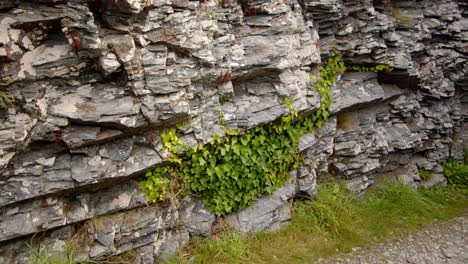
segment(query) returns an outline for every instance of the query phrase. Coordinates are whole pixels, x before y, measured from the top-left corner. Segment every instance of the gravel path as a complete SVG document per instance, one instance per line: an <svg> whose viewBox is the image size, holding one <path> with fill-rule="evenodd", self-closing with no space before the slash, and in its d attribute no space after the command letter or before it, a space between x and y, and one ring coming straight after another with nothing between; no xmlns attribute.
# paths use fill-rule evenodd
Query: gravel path
<svg viewBox="0 0 468 264"><path fill-rule="evenodd" d="M399 264L403 263L422 264L468 264L468 245L467 241L468 235L468 213L463 216L453 219L447 222L435 224L402 238L388 240L370 248L365 250L355 249L355 252L342 255L335 259L321 259L316 263L325 264L345 263L360 264Z"/></svg>

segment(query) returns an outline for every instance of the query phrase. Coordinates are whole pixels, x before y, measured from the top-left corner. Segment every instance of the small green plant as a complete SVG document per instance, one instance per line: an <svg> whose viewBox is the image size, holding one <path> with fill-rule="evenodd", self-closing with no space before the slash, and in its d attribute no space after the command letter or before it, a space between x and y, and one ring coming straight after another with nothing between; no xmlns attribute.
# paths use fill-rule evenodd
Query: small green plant
<svg viewBox="0 0 468 264"><path fill-rule="evenodd" d="M287 123L289 123L298 117L298 112L294 107L293 109L292 105L294 101L291 99L287 97L286 97L280 102L287 107L290 112L290 115L283 117L282 118L282 122L286 124Z"/></svg>
<svg viewBox="0 0 468 264"><path fill-rule="evenodd" d="M422 181L427 181L431 180L432 176L432 172L424 169L425 168L420 168L418 171L419 177L420 177Z"/></svg>
<svg viewBox="0 0 468 264"><path fill-rule="evenodd" d="M190 121L186 121L188 122L183 122L176 125L176 128L179 130L183 129L182 128L190 123Z"/></svg>
<svg viewBox="0 0 468 264"><path fill-rule="evenodd" d="M367 67L366 66L348 65L346 65L346 71L366 72L392 72L394 69L388 65L380 64L379 65Z"/></svg>
<svg viewBox="0 0 468 264"><path fill-rule="evenodd" d="M0 91L0 110L1 108L5 108L5 109L14 105L14 99L11 98L4 93L5 92Z"/></svg>
<svg viewBox="0 0 468 264"><path fill-rule="evenodd" d="M40 244L34 247L28 244L32 252L30 260L30 264L75 264L76 262L72 260L71 256L66 256L65 259L56 254L51 253L44 244Z"/></svg>
<svg viewBox="0 0 468 264"><path fill-rule="evenodd" d="M281 102L287 106L291 113L277 121L240 133L225 127L226 137L220 137L215 134L207 144L190 149L184 146L182 140L177 137L177 132L174 128L160 134L164 147L170 154L169 159L172 163L169 168L159 168L146 175L146 179L140 184L150 200L160 200L165 196L161 194L167 192L167 179L177 177L182 178L186 189L196 193L201 193L207 208L216 215L222 215L242 209L251 204L255 197L265 194L270 194L284 184L289 179L288 172L300 166L302 159L297 147L300 137L327 122L329 115L329 108L331 101L331 87L334 83L337 75L346 71L340 56L332 54L326 65L320 67L320 78L312 88L320 94L321 100L320 106L314 114L298 119L298 112L293 108L291 99L286 98ZM180 156L176 153L182 148L186 148L187 152Z"/></svg>
<svg viewBox="0 0 468 264"><path fill-rule="evenodd" d="M177 130L173 128L165 131L161 133L159 137L161 138L164 149L163 150L167 151L171 154L170 155L168 159L173 162L180 163L180 159L178 158L177 153L182 149L187 148L184 144L182 139L180 139L177 135Z"/></svg>
<svg viewBox="0 0 468 264"><path fill-rule="evenodd" d="M280 102L284 105L291 111L292 109L294 110L296 109L292 108L292 104L295 102L293 100L287 97L286 97Z"/></svg>
<svg viewBox="0 0 468 264"><path fill-rule="evenodd" d="M163 201L167 199L166 195L169 189L171 180L169 179L172 167L161 167L153 170L154 171L149 171L145 174L146 180L140 182L140 186L145 194L147 199L151 201Z"/></svg>
<svg viewBox="0 0 468 264"><path fill-rule="evenodd" d="M328 121L329 113L329 109L331 102L332 98L331 93L331 88L335 81L338 74L342 74L346 71L346 67L340 56L335 54L335 52L332 52L331 57L329 57L326 65L319 67L320 75L320 79L313 85L313 90L319 92L320 96L320 101L321 103L319 108L313 116L312 121L319 127ZM312 76L311 81L315 80L316 76Z"/></svg>
<svg viewBox="0 0 468 264"><path fill-rule="evenodd" d="M389 236L404 231L417 229L425 223L440 219L446 219L462 214L467 205L467 200L459 195L457 191L452 188L446 188L438 185L430 188L415 189L399 183L386 183L375 187L362 197L358 197L347 191L344 184L333 180L319 184L315 200L298 201L293 204L293 215L291 224L281 229L277 232L263 232L243 235L231 230L221 236L199 239L189 244L189 248L180 252L179 256L171 259L167 263L260 263L315 263L317 259L334 255L338 252L349 252L355 247L363 247L374 244Z"/></svg>
<svg viewBox="0 0 468 264"><path fill-rule="evenodd" d="M447 179L448 183L458 188L467 188L468 186L468 164L464 164L457 162L454 161L450 161L443 164L443 171L444 175Z"/></svg>
<svg viewBox="0 0 468 264"><path fill-rule="evenodd" d="M232 92L228 94L219 98L219 101L221 105L223 104L233 97L234 97L234 92L233 94Z"/></svg>
<svg viewBox="0 0 468 264"><path fill-rule="evenodd" d="M221 125L224 125L225 123L225 119L224 112L222 111L220 111L219 116L217 123Z"/></svg>

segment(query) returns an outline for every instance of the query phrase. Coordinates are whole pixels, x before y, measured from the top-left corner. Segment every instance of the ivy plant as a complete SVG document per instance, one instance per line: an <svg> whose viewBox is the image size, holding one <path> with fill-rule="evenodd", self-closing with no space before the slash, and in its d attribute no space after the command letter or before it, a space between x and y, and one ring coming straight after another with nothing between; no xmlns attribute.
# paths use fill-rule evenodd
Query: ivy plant
<svg viewBox="0 0 468 264"><path fill-rule="evenodd" d="M288 172L300 166L302 162L301 156L297 148L300 137L309 132L325 124L328 120L331 101L331 86L335 83L337 75L345 72L346 68L339 55L332 54L326 65L319 67L320 77L311 88L320 94L320 107L311 115L298 119L298 112L292 106L293 100L286 98L281 102L290 110L290 114L274 122L246 131L239 131L226 128L226 137L220 137L215 134L207 144L188 149L183 155L176 155L183 145L175 129L168 130L160 135L164 146L170 153L171 167L158 168L146 174L141 186L148 199L155 201L164 199L163 193L167 191L168 177L182 178L184 182L184 187L193 192L202 194L206 207L215 214L221 216L244 208L250 205L255 198L265 194L271 194L288 180Z"/></svg>

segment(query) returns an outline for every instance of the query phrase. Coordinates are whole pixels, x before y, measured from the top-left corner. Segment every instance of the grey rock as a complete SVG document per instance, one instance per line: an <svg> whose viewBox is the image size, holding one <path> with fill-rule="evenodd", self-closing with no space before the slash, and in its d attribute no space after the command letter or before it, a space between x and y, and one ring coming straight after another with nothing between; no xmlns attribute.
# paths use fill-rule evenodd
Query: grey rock
<svg viewBox="0 0 468 264"><path fill-rule="evenodd" d="M99 58L99 62L102 73L106 76L107 76L117 71L121 67L121 63L118 61L117 57L114 52L110 52L105 55L104 55Z"/></svg>
<svg viewBox="0 0 468 264"><path fill-rule="evenodd" d="M367 73L356 73L345 73L341 79L337 84L332 91L332 97L334 100L330 107L330 111L334 113L353 107L362 106L362 105L371 103L384 98L384 90L378 83L376 79L377 75L371 72Z"/></svg>
<svg viewBox="0 0 468 264"><path fill-rule="evenodd" d="M313 145L317 143L318 139L316 135L314 133L310 132L306 134L299 139L299 145L298 149L300 153L301 152L312 147Z"/></svg>
<svg viewBox="0 0 468 264"><path fill-rule="evenodd" d="M206 236L210 235L213 224L216 219L215 215L206 209L204 209L203 202L199 199L189 196L184 198L180 214L182 223L189 233L194 236Z"/></svg>
<svg viewBox="0 0 468 264"><path fill-rule="evenodd" d="M81 261L104 259L134 249L138 254L134 263L152 263L155 258L166 258L186 243L191 235L209 235L216 218L203 207L201 200L192 196L157 205L148 205L135 179L149 170L166 162L169 154L162 151L160 132L190 120L177 134L188 146L208 143L213 134L225 136L224 125L234 129L250 129L275 121L291 112L282 102L286 98L291 99L293 108L305 115L313 114L320 105L320 96L311 86L310 75L318 75L320 62L326 60L334 49L348 65L364 66L387 65L395 68L393 72L367 73L346 72L333 87L332 114L328 123L301 138L297 148L304 157L303 165L289 174L295 179L271 196L258 198L251 207L226 217L241 231L274 230L290 220L289 200L296 196L310 198L315 195L317 179L332 173L346 180L353 192L364 192L370 185L388 179L400 179L411 186L445 184L440 164L449 159L462 160L467 141L464 122L468 115L465 105L468 68L466 64L466 4L451 0L437 1L373 1L314 0L310 1L261 0L254 3L255 15L235 1L185 1L111 0L100 6L84 1L67 1L55 5L46 0L36 0L32 3L0 0L0 101L4 93L16 103L0 109L0 263L29 263L30 251L23 243L36 231L44 231L43 244L62 257L66 243L78 228L85 239L75 256ZM425 182L417 175L419 167L432 171L433 179ZM455 256L453 252L436 251L438 255ZM385 250L385 255L392 256L392 250ZM418 261L417 256L404 261ZM449 262L457 257L445 258Z"/></svg>
<svg viewBox="0 0 468 264"><path fill-rule="evenodd" d="M77 88L74 92L62 97L50 105L48 112L54 116L63 117L82 122L95 123L103 123L112 124L118 127L137 127L137 119L140 109L141 103L137 102L130 96L126 96L121 93L117 87L112 88L110 87L103 88L95 86L88 85ZM118 104L118 108L114 107Z"/></svg>
<svg viewBox="0 0 468 264"><path fill-rule="evenodd" d="M264 230L275 230L279 228L281 224L285 223L291 219L291 210L288 203L295 193L295 185L291 182L294 180L290 180L284 187L282 187L276 191L270 196L264 196L256 199L251 206L238 212L229 214L225 219L229 225L242 232L256 232Z"/></svg>
<svg viewBox="0 0 468 264"><path fill-rule="evenodd" d="M297 189L297 196L303 197L306 198L310 198L314 197L317 193L317 177L316 172L314 168L302 166L303 167L298 168L297 183L298 188Z"/></svg>

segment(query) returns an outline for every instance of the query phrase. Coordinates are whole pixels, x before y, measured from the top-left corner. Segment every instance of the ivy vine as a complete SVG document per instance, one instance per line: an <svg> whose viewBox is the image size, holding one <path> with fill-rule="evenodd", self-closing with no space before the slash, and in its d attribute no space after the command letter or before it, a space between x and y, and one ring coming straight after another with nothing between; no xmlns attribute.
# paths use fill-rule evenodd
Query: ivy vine
<svg viewBox="0 0 468 264"><path fill-rule="evenodd" d="M389 72L393 71L393 68L387 65L381 64L374 66L368 66L370 67L365 66L351 65L346 65L346 71L368 72Z"/></svg>
<svg viewBox="0 0 468 264"><path fill-rule="evenodd" d="M271 194L288 180L288 172L301 165L302 159L297 147L300 137L328 122L331 99L331 86L335 83L337 75L345 72L346 68L339 55L332 54L326 65L319 67L320 77L311 88L320 93L320 107L311 115L298 119L298 113L292 106L292 100L286 98L281 102L289 109L291 113L277 121L243 132L226 128L226 137L220 137L215 134L207 144L188 149L182 156L175 154L183 147L182 140L178 138L175 129L168 130L160 135L165 149L170 152L171 165L163 168L158 168L146 174L144 179L140 184L148 200L159 201L167 198L167 192L171 183L170 178L183 179L183 187L189 191L201 194L208 209L215 214L221 216L244 208L250 205L255 198L265 194Z"/></svg>

